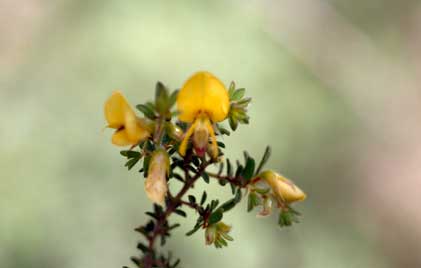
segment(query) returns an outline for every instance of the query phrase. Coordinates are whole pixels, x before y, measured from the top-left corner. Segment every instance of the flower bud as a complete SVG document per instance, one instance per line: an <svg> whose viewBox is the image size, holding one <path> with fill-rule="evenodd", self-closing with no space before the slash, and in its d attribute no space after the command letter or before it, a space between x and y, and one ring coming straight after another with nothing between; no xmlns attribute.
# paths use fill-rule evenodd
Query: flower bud
<svg viewBox="0 0 421 268"><path fill-rule="evenodd" d="M184 136L183 130L179 127L178 126L171 123L169 123L165 126L167 126L167 132L170 137L175 140L180 141L183 139L183 134Z"/></svg>
<svg viewBox="0 0 421 268"><path fill-rule="evenodd" d="M167 176L169 172L169 168L170 162L169 157L166 151L161 149L157 149L152 155L149 166L148 171L148 176L145 182L145 190L147 195L149 199L155 203L162 205L164 204L166 194L168 190L167 181Z"/></svg>
<svg viewBox="0 0 421 268"><path fill-rule="evenodd" d="M221 221L219 222L211 225L207 227L205 233L205 237L206 245L210 245L214 243L215 247L219 248L223 246L227 246L227 244L226 240L231 241L234 239L232 237L227 234L231 231L231 226L227 225Z"/></svg>
<svg viewBox="0 0 421 268"><path fill-rule="evenodd" d="M287 204L298 201L302 201L306 198L306 194L292 182L281 175L273 171L269 170L270 171L265 171L261 173L258 177L263 179L271 188L274 196L275 196L279 203L287 203Z"/></svg>

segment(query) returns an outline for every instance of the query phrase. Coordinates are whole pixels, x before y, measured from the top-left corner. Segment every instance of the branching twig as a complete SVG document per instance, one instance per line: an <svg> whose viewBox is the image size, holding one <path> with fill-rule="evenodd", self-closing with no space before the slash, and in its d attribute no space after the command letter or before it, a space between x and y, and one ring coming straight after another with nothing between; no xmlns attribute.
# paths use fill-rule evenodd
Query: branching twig
<svg viewBox="0 0 421 268"><path fill-rule="evenodd" d="M182 201L182 198L186 193L202 175L202 174L206 169L213 161L203 162L193 177L189 178L175 197L169 199L167 207L162 216L158 220L152 233L148 240L149 240L148 249L149 252L154 252L154 246L156 241L159 236L163 234L166 230L165 226L164 226L170 216L180 204L184 204L188 205L192 207L190 203ZM158 265L151 254L147 255L149 256L145 256L144 263L144 268L151 268L155 265ZM188 174L187 170L185 168L186 174Z"/></svg>

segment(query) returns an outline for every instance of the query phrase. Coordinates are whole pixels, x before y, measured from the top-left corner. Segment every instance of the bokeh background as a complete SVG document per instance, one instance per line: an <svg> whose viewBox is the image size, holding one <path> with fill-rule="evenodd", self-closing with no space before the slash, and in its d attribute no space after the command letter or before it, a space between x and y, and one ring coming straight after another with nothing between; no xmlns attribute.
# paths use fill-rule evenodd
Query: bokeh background
<svg viewBox="0 0 421 268"><path fill-rule="evenodd" d="M144 211L152 206L143 193L143 179L136 171L126 172L124 160L110 143L111 131L100 132L104 126L103 103L113 90L121 89L133 105L152 99L155 81L160 80L171 88L178 88L189 75L197 70L210 70L227 84L234 79L253 99L250 125L242 127L225 141L229 148L228 156L240 158L244 148L258 157L269 143L273 148L273 156L268 165L292 179L308 193L308 199L296 207L305 215L301 223L293 228L278 230L275 217L260 219L246 212L244 203L224 219L232 225L235 242L223 251L204 246L203 232L188 238L183 235L193 224L193 217L187 219L168 245L182 260L182 267L227 267L231 268L280 267L340 268L345 267L421 267L421 89L421 1L370 0L347 0L197 1L192 0L172 1L98 1L0 0L0 268L50 268L118 267L131 264L128 257L136 254L135 245L139 237L132 229L145 221ZM228 188L221 192L215 183L208 190L224 198L230 194Z"/></svg>

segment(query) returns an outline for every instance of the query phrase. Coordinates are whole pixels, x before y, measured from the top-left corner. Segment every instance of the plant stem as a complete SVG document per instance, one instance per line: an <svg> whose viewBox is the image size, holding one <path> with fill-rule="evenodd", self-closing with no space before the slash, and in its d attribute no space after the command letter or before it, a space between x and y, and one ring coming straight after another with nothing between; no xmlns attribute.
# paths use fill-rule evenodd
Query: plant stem
<svg viewBox="0 0 421 268"><path fill-rule="evenodd" d="M211 177L215 178L219 180L225 180L237 186L243 187L242 183L239 180L238 182L238 178L234 177L225 176L219 175L215 173L207 172L207 174Z"/></svg>
<svg viewBox="0 0 421 268"><path fill-rule="evenodd" d="M166 209L163 214L158 220L151 235L148 239L149 242L148 247L150 253L154 252L154 248L155 242L160 235L162 235L165 230L164 224L166 223L168 218L175 210L180 204L186 204L187 202L182 201L182 198L187 192L201 176L202 174L209 165L212 164L212 161L208 162L204 161L201 165L193 177L189 178L185 183L182 188L176 196L170 199L170 201ZM152 254L148 254L144 260L144 268L151 268L155 265L161 265L162 268L162 263L158 264L154 259ZM187 173L189 172L185 170Z"/></svg>

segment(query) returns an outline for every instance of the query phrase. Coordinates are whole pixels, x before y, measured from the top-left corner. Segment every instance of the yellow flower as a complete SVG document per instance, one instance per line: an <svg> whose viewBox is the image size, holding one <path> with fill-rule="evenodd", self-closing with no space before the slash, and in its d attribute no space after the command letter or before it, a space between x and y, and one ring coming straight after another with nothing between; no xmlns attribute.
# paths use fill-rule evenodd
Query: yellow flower
<svg viewBox="0 0 421 268"><path fill-rule="evenodd" d="M274 196L280 204L286 203L287 204L298 201L302 201L306 198L306 194L297 186L292 182L281 175L273 171L269 170L270 171L265 171L258 175L258 177L263 179L267 183L271 189Z"/></svg>
<svg viewBox="0 0 421 268"><path fill-rule="evenodd" d="M135 145L144 140L150 135L149 129L145 120L137 117L120 91L115 91L105 103L104 107L104 111L105 117L108 123L108 127L116 130L112 137L112 143L116 145L121 146Z"/></svg>
<svg viewBox="0 0 421 268"><path fill-rule="evenodd" d="M218 156L218 149L213 124L214 123L223 121L227 117L230 106L228 91L220 80L210 73L202 71L196 73L187 80L179 92L177 98L177 108L179 112L179 120L188 123L192 124L186 133L184 138L180 145L179 152L183 157L186 153L188 142L191 136L193 136L193 143L196 151L199 155L203 155L206 151L209 139L212 141L211 154L214 159Z"/></svg>
<svg viewBox="0 0 421 268"><path fill-rule="evenodd" d="M166 151L161 149L158 149L152 154L148 170L148 176L145 182L145 190L149 199L158 204L163 205L165 200L165 197L168 191L167 181L167 177L169 173L169 168L170 162L169 157Z"/></svg>

